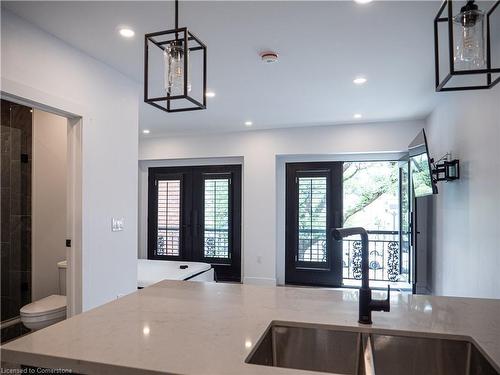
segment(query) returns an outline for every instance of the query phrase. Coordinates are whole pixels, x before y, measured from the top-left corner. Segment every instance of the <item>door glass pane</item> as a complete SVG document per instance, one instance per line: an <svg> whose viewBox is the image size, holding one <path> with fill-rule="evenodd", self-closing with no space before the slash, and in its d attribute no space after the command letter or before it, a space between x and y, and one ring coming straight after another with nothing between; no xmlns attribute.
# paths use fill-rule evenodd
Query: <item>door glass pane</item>
<svg viewBox="0 0 500 375"><path fill-rule="evenodd" d="M327 212L327 177L298 177L298 255L297 260L303 262L326 262Z"/></svg>
<svg viewBox="0 0 500 375"><path fill-rule="evenodd" d="M158 231L156 255L179 256L180 232L180 190L181 180L164 180L162 181L158 181L158 215L157 219Z"/></svg>
<svg viewBox="0 0 500 375"><path fill-rule="evenodd" d="M205 179L204 184L205 193L204 194L204 256L211 258L229 258L229 179Z"/></svg>

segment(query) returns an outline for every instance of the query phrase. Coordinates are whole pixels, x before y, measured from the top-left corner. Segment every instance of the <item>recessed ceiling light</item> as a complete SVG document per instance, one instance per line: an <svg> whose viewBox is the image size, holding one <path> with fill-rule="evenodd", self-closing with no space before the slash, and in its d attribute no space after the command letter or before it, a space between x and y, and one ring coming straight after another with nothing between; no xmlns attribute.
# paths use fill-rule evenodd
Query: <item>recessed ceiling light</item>
<svg viewBox="0 0 500 375"><path fill-rule="evenodd" d="M356 3L361 4L367 4L373 1L374 0L354 0Z"/></svg>
<svg viewBox="0 0 500 375"><path fill-rule="evenodd" d="M267 51L260 54L261 58L262 61L266 63L274 63L278 61L278 54L275 52L271 51Z"/></svg>
<svg viewBox="0 0 500 375"><path fill-rule="evenodd" d="M367 79L366 78L362 76L357 76L359 77L356 77L353 81L354 84L358 85L362 85L366 83L367 81Z"/></svg>
<svg viewBox="0 0 500 375"><path fill-rule="evenodd" d="M150 134L150 130L146 129L145 129L141 132L144 134Z"/></svg>
<svg viewBox="0 0 500 375"><path fill-rule="evenodd" d="M245 126L252 126L253 124L253 122L251 121L247 121L243 124L245 124Z"/></svg>
<svg viewBox="0 0 500 375"><path fill-rule="evenodd" d="M119 31L120 35L126 38L132 38L135 34L135 32L131 29L127 27L123 27L119 29Z"/></svg>
<svg viewBox="0 0 500 375"><path fill-rule="evenodd" d="M356 119L358 119L362 118L362 114L357 113L356 115L355 113L353 117Z"/></svg>
<svg viewBox="0 0 500 375"><path fill-rule="evenodd" d="M211 98L215 97L215 92L209 91L207 91L205 95L207 95L205 96Z"/></svg>

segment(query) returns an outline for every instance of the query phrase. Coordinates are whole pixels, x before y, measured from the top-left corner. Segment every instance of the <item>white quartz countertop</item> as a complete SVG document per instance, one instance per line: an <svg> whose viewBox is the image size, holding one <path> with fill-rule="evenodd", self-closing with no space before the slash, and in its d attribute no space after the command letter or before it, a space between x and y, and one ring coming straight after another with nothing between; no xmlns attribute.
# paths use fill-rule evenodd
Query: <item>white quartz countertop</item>
<svg viewBox="0 0 500 375"><path fill-rule="evenodd" d="M246 364L245 360L255 344L273 320L351 327L362 330L424 332L433 335L451 334L461 337L469 337L480 346L485 354L500 368L500 300L416 296L394 293L391 297L391 313L374 312L372 329L357 323L358 314L357 291L283 287L263 287L247 285L216 283L192 283L180 281L163 281L156 284L47 328L25 336L2 346L1 351L3 361L43 367L69 368L78 373L97 374L147 374L162 373L185 374L316 374L319 373Z"/></svg>

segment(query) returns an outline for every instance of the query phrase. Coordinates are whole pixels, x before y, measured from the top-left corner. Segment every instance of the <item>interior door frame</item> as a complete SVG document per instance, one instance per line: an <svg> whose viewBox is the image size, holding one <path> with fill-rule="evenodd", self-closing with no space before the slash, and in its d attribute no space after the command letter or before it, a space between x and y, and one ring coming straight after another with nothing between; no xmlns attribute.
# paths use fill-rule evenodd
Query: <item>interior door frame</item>
<svg viewBox="0 0 500 375"><path fill-rule="evenodd" d="M82 131L85 119L92 118L91 114L83 107L59 97L24 86L12 81L2 80L2 91L0 91L0 97L6 100L58 115L66 118L68 126L67 151L67 190L66 194L67 204L66 226L67 238L71 240L66 252L67 265L66 280L67 318L82 312L83 301L82 284L82 251L83 223L83 200L82 181L83 177L82 156Z"/></svg>

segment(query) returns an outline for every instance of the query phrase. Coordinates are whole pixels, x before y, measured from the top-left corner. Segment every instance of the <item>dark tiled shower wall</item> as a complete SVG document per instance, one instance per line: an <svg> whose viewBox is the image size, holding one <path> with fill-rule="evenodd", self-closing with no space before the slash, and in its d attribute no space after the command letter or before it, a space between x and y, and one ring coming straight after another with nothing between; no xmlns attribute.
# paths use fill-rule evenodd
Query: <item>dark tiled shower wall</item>
<svg viewBox="0 0 500 375"><path fill-rule="evenodd" d="M31 108L7 101L1 100L1 195L0 207L1 215L1 317L2 321L18 316L20 308L31 301L31 178L32 156L32 115Z"/></svg>

